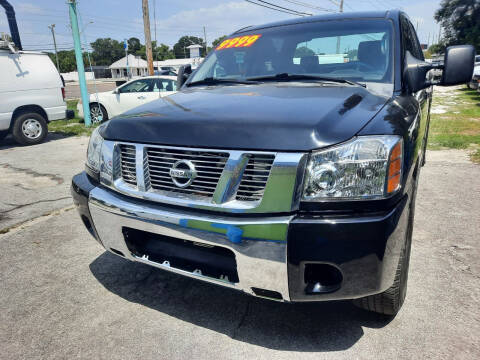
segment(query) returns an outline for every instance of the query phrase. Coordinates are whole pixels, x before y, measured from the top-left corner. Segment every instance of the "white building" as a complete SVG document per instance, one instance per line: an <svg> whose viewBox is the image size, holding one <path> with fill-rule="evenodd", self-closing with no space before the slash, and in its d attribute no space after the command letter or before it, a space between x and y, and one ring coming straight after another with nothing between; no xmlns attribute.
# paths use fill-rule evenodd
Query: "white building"
<svg viewBox="0 0 480 360"><path fill-rule="evenodd" d="M128 67L132 77L144 76L148 75L148 66L147 62L140 57L128 53ZM127 68L127 57L123 57L123 58L117 61L110 65L112 76L113 79L124 79L128 77Z"/></svg>
<svg viewBox="0 0 480 360"><path fill-rule="evenodd" d="M198 66L203 60L203 58L187 58L183 59L171 59L160 61L154 61L154 68L160 70L166 70L169 68L173 68L176 72L182 65L186 65L190 64L193 68L199 67Z"/></svg>

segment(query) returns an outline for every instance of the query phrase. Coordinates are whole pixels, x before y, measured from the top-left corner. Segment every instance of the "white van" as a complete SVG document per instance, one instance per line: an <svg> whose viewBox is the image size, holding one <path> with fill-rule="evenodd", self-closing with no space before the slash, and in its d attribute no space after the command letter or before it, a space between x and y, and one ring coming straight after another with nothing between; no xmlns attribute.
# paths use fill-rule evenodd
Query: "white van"
<svg viewBox="0 0 480 360"><path fill-rule="evenodd" d="M47 122L67 118L64 84L55 66L47 54L38 52L29 52L25 51L13 52L8 49L0 49L0 141L10 132L18 143L25 145L37 144L44 140L48 131Z"/></svg>

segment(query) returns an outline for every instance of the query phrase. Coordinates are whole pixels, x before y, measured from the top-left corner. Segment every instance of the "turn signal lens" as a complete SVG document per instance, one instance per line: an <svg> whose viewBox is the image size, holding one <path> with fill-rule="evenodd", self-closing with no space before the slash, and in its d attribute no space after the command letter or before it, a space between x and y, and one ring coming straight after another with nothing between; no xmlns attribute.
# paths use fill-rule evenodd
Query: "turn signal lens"
<svg viewBox="0 0 480 360"><path fill-rule="evenodd" d="M402 146L402 141L399 141L394 147L391 152L389 159L389 166L387 188L387 193L389 194L395 192L400 186L400 182L402 170L402 155L403 151Z"/></svg>

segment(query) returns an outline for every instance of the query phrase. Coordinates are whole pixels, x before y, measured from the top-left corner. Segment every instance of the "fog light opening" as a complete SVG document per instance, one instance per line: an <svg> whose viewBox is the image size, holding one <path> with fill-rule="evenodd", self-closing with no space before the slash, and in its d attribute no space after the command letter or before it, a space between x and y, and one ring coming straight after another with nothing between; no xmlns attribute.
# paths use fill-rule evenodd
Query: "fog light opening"
<svg viewBox="0 0 480 360"><path fill-rule="evenodd" d="M305 293L313 295L314 294L330 293L338 290L341 286L342 281L343 277L339 269L334 266L327 264L306 264L304 272L304 281L306 285L305 289Z"/></svg>

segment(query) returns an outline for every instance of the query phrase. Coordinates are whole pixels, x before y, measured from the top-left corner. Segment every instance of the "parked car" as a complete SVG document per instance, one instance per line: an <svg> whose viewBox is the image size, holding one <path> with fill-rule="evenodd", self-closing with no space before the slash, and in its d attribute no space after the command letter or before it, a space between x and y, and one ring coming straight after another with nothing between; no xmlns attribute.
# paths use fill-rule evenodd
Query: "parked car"
<svg viewBox="0 0 480 360"><path fill-rule="evenodd" d="M0 141L10 132L19 144L26 145L38 144L44 140L48 132L48 125L50 121L58 120L73 116L73 111L67 111L64 85L59 73L47 54L39 52L19 51L13 51L7 47L6 41L0 41Z"/></svg>
<svg viewBox="0 0 480 360"><path fill-rule="evenodd" d="M177 75L177 73L175 71L171 70L155 70L154 73L154 75L161 75L172 76L176 77Z"/></svg>
<svg viewBox="0 0 480 360"><path fill-rule="evenodd" d="M113 117L125 112L138 106L171 94L176 93L176 82L177 78L173 76L148 76L129 81L113 90L90 95L90 115L93 123L107 120ZM81 99L77 105L79 117L83 118L84 114Z"/></svg>
<svg viewBox="0 0 480 360"><path fill-rule="evenodd" d="M470 89L479 89L480 77L480 55L479 55L475 57L475 63L473 75L471 80L467 83L467 87Z"/></svg>
<svg viewBox="0 0 480 360"><path fill-rule="evenodd" d="M92 134L88 148L86 170L72 179L72 194L85 227L107 251L124 258L274 300L295 302L352 299L363 309L394 316L401 308L406 293L418 179L425 160L433 86L425 78L432 65L426 63L413 25L404 13L395 10L383 12L336 14L295 19L241 29L222 42L184 82L189 66L179 71L180 91L172 96L141 106L98 127ZM470 45L446 48L442 85L462 84L472 77L474 50ZM333 56L331 63L320 62L317 55L334 53L347 47L357 53L357 60L346 62Z"/></svg>

